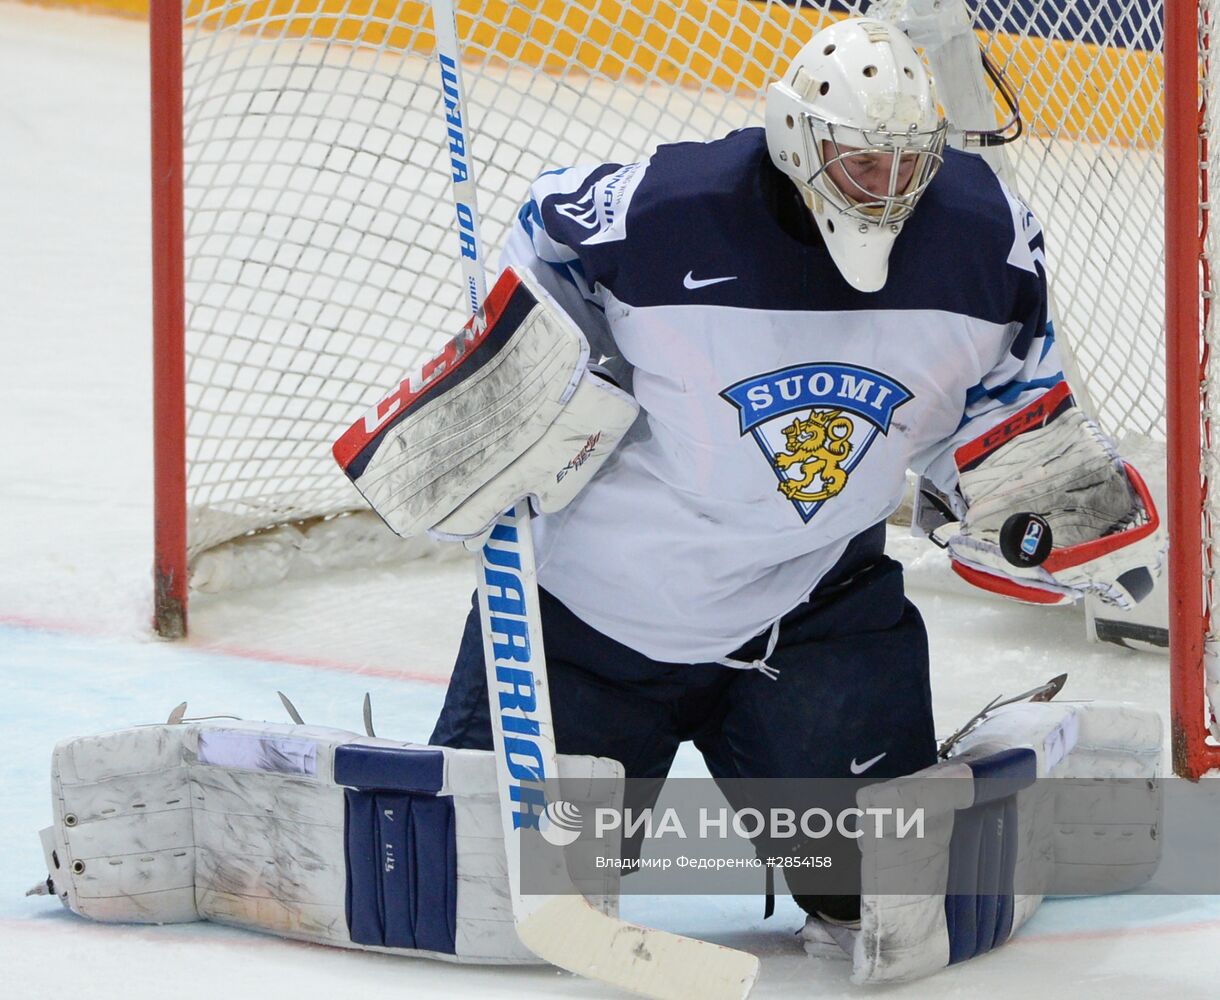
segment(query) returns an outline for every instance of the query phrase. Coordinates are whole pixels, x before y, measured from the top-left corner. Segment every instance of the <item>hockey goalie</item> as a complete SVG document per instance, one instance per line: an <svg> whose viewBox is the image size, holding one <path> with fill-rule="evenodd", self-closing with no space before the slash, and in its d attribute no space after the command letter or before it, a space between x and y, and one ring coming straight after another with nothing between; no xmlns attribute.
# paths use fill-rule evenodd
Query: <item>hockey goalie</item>
<svg viewBox="0 0 1220 1000"><path fill-rule="evenodd" d="M394 530L456 533L452 518L479 506L462 531L475 535L522 493L537 497L539 582L557 741L560 751L615 758L630 779L662 778L680 742L693 740L716 779L897 778L937 764L925 628L903 590L901 565L884 554L885 518L899 505L909 468L941 485L957 520L935 532L962 577L979 586L1030 603L1060 603L1091 594L1123 606L1146 595L1164 549L1158 514L1142 480L1075 404L1061 372L1047 311L1045 250L1038 220L979 158L944 147L946 129L928 72L906 37L887 23L850 18L817 34L768 93L766 125L711 142L662 146L646 162L553 169L535 183L503 251L508 282L526 280L549 316L573 324L601 366L641 410L592 477L558 510L552 471L485 501L517 451L531 468L542 437L521 421L518 445L486 441L486 404L466 407L455 375L446 432L477 452L485 477L464 478L436 514L417 520L414 478L397 476L400 450L380 443L343 464ZM491 736L478 610L471 612L432 744L489 749ZM814 879L795 896L812 917L854 923L859 897L821 894ZM552 452L548 468L560 471L579 448L583 427ZM497 393L514 400L526 382L515 373ZM412 436L410 413L383 434Z"/></svg>
<svg viewBox="0 0 1220 1000"><path fill-rule="evenodd" d="M946 147L946 126L929 72L908 39L889 23L850 17L816 34L767 93L765 123L712 141L661 146L641 162L556 167L536 179L501 252L502 272L484 308L435 359L360 418L333 449L345 473L394 532L481 543L502 512L527 497L535 513L540 610L556 744L569 774L618 774L655 794L682 742L693 741L714 778L735 788L739 779L861 779L878 802L916 775L956 777L956 794L923 802L943 836L931 863L882 838L865 848L853 891L828 891L814 870L793 868L787 884L808 917L805 944L849 953L858 982L913 978L1003 945L1045 893L1061 890L1067 859L1046 856L1048 803L1035 778L1155 775L1161 735L1156 715L1120 705L1023 705L995 714L939 761L924 621L904 592L902 565L885 554L885 521L902 501L909 469L937 485L945 520L931 534L970 584L1022 601L1054 605L1093 595L1124 607L1147 595L1165 548L1158 513L1139 475L1079 408L1063 378L1048 313L1047 254L1039 221L979 157ZM73 865L84 816L61 808L47 840L54 884L73 908L103 919L221 919L311 939L484 961L521 959L505 916L502 871L485 870L464 798L488 791L493 734L479 606L471 608L442 710L427 744L408 757L311 731L218 736L197 729L156 765L189 768L221 815L236 810L247 760L288 759L337 817L325 857L333 879L316 890L330 922L314 921L285 896L265 911L240 910L196 866L190 891L146 909L92 907ZM379 874L356 863L384 833L380 796L411 804L435 867L419 877L411 918L377 907ZM1000 828L1010 840L986 905L949 907L951 865ZM1119 818L1144 831L1142 863L1090 889L1120 889L1155 862L1154 804L1141 803ZM912 864L938 874L904 905L877 886L875 871ZM445 894L460 874L482 888L500 922L491 927ZM810 848L800 840L758 842L759 856L797 856ZM1012 865L1031 875L1036 891L1013 889ZM299 747L259 758L259 740ZM66 764L58 802L69 802Z"/></svg>

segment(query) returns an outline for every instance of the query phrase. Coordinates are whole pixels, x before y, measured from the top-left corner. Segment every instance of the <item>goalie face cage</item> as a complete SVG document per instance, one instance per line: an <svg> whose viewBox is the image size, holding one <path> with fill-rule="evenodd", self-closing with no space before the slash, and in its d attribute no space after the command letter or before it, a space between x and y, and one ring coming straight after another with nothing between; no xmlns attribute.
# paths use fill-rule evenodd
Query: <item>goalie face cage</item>
<svg viewBox="0 0 1220 1000"><path fill-rule="evenodd" d="M451 149L427 3L416 0L151 0L156 465L155 624L162 635L185 633L188 586L214 590L387 550L384 532L330 459L330 444L344 427L453 333L465 308L448 186L455 153L474 158L487 246L500 246L533 178L547 168L590 159L631 161L659 142L710 138L763 120L763 92L813 31L843 14L868 13L914 27L925 50L977 38L1019 93L1027 133L992 162L1031 203L1047 232L1056 329L1074 354L1073 386L1121 444L1168 441L1174 766L1191 777L1220 764L1220 749L1207 740L1206 665L1218 647L1212 613L1213 524L1220 523L1209 408L1215 399L1208 300L1212 82L1207 51L1214 0L1164 4L1159 0L819 0L797 4L768 0L461 0L457 8L473 137L470 150ZM942 100L959 127L992 127L1008 118L970 57L974 79L957 77L933 61ZM1212 698L1220 701L1220 668L1213 668Z"/></svg>

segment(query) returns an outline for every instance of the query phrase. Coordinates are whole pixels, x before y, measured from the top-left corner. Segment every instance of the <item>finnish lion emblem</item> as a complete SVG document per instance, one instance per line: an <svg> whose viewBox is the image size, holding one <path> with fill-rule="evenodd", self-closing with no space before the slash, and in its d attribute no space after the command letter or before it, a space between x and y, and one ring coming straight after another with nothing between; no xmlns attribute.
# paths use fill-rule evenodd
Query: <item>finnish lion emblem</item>
<svg viewBox="0 0 1220 1000"><path fill-rule="evenodd" d="M778 489L790 501L819 502L835 496L848 484L848 473L842 466L852 451L851 437L854 431L854 422L839 409L818 411L812 409L805 420L798 416L782 430L787 446L786 451L775 453L774 460L777 468L789 475L781 478ZM799 467L800 478L791 478L793 467ZM820 488L811 490L816 478L820 483Z"/></svg>
<svg viewBox="0 0 1220 1000"><path fill-rule="evenodd" d="M914 394L901 383L883 372L837 361L796 364L746 378L722 390L721 396L737 409L739 434L751 436L766 460L765 469L780 480L776 492L790 503L807 524L827 502L842 494L874 443L889 432L894 411L914 399Z"/></svg>

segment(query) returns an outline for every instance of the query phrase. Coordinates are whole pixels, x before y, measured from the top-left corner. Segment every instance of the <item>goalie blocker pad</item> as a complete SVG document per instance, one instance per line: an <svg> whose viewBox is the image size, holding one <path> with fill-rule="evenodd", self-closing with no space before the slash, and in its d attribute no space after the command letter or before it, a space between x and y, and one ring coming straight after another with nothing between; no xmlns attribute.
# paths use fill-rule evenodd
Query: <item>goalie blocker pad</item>
<svg viewBox="0 0 1220 1000"><path fill-rule="evenodd" d="M473 538L483 533L499 514L527 495L539 513L563 508L595 473L634 421L639 409L633 397L587 369L589 349L585 336L528 272L508 268L500 275L479 312L443 350L351 426L334 444L333 456L369 504L398 535L411 536L427 531L441 538Z"/></svg>
<svg viewBox="0 0 1220 1000"><path fill-rule="evenodd" d="M1037 779L1150 779L1159 775L1162 739L1160 715L1126 703L1026 703L999 708L958 744L954 756L913 775L867 786L856 796L859 809L924 810L924 837L895 837L892 822L880 837L869 824L863 824L861 926L855 934L833 927L833 936L853 960L853 982L874 983L917 979L1002 946L1036 910L1045 895L1110 893L1136 888L1154 874L1160 859L1159 823L1161 808L1160 782L1144 780L1124 784L1117 795L1115 785ZM820 953L825 938L815 929L805 932L810 954ZM902 894L884 890L899 885Z"/></svg>
<svg viewBox="0 0 1220 1000"><path fill-rule="evenodd" d="M40 833L50 874L48 886L72 912L99 921L162 924L204 919L328 945L414 955L465 963L538 964L515 930L500 817L494 753L404 744L321 727L229 721L140 727L62 742L54 749L52 771L53 825ZM559 756L559 770L564 799L592 809L621 806L622 766L606 758ZM617 916L618 878L613 867L597 870L591 859L573 870L596 872L578 887L598 910ZM616 835L585 845L584 838L568 850L619 851Z"/></svg>

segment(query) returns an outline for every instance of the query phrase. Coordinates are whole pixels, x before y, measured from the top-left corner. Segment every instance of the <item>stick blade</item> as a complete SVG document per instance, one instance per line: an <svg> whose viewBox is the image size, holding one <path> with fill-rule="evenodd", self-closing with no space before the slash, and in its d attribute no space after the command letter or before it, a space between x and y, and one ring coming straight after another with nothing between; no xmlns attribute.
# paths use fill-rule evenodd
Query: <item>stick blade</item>
<svg viewBox="0 0 1220 1000"><path fill-rule="evenodd" d="M751 991L759 971L759 959L752 954L669 932L644 927L610 917L592 908L582 896L555 896L516 924L523 943L542 959L571 972L658 1000L743 1000Z"/></svg>

